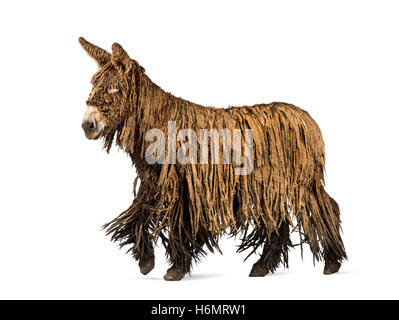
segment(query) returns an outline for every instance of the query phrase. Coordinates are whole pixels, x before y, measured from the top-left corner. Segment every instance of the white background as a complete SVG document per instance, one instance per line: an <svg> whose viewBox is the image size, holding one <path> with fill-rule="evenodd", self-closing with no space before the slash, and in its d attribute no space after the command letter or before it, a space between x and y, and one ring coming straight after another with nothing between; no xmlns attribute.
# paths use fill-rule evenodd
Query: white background
<svg viewBox="0 0 399 320"><path fill-rule="evenodd" d="M397 235L399 228L397 151L399 67L399 5L394 1L278 1L69 1L24 1L2 2L0 6L1 57L0 80L1 95L0 238L0 298L66 298L189 299L374 298L398 298L399 268ZM91 85L88 81L98 67L81 48L77 40L80 36L108 50L116 40L144 67L153 81L174 94L201 104L221 107L280 101L292 103L307 110L321 127L326 144L327 162L327 191L340 203L345 241L349 258L337 275L323 276L323 263L313 264L308 248L302 263L299 249L291 251L290 268L262 278L247 277L255 258L243 264L244 254L235 254L235 239L222 240L223 255L209 254L190 276L179 282L165 282L162 278L167 268L162 248L157 249L156 268L146 277L142 276L135 261L106 237L100 226L130 206L135 173L126 154L113 148L109 156L102 150L100 142L87 141L80 126Z"/></svg>

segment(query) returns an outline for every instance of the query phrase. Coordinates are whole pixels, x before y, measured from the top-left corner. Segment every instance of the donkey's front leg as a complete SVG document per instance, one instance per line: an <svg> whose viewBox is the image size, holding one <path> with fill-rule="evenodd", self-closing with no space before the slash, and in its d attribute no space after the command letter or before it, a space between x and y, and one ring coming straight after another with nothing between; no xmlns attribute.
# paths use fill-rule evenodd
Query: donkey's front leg
<svg viewBox="0 0 399 320"><path fill-rule="evenodd" d="M173 238L173 234L172 237L169 237L168 244L166 248L167 254L172 265L167 271L164 277L165 280L170 281L178 281L182 279L186 274L190 273L192 265L193 260L199 261L199 256L204 254L202 247L206 241L198 237L187 239L183 243Z"/></svg>
<svg viewBox="0 0 399 320"><path fill-rule="evenodd" d="M177 266L173 265L172 267L168 269L167 273L164 275L164 279L167 281L180 281L185 275L184 271L181 270L179 266Z"/></svg>
<svg viewBox="0 0 399 320"><path fill-rule="evenodd" d="M208 247L209 237L208 230L202 227L194 232L193 227L189 221L192 221L190 213L188 209L190 206L188 198L188 194L184 191L188 188L183 184L181 196L182 196L182 201L179 205L183 206L182 217L176 216L171 222L171 226L168 232L168 240L164 243L167 255L172 266L167 271L164 277L165 280L170 281L180 281L185 275L190 273L193 261L199 261L200 256L206 254L202 248L206 243Z"/></svg>
<svg viewBox="0 0 399 320"><path fill-rule="evenodd" d="M192 257L191 257L189 248L187 243L181 244L182 243L177 243L173 240L169 239L169 242L167 247L167 251L169 259L172 264L172 266L168 269L166 275L165 273L164 279L168 281L178 281L182 279L185 275L190 272L191 267L191 263Z"/></svg>
<svg viewBox="0 0 399 320"><path fill-rule="evenodd" d="M147 225L146 228L138 228L139 231L136 231L135 238L136 238L136 242L133 248L133 255L135 259L139 261L140 270L143 275L147 275L154 267L155 265L154 248L152 235L150 233Z"/></svg>
<svg viewBox="0 0 399 320"><path fill-rule="evenodd" d="M155 260L153 248L152 249L150 252L147 252L140 256L138 260L139 260L139 263L140 271L143 275L147 275L153 269L155 265Z"/></svg>

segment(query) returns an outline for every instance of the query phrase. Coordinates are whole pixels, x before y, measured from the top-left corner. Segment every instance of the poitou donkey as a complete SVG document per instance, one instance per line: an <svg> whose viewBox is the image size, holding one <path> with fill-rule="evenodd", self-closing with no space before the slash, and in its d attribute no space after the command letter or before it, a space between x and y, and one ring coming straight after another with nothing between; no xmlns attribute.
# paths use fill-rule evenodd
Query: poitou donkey
<svg viewBox="0 0 399 320"><path fill-rule="evenodd" d="M337 202L327 194L324 188L324 173L325 159L324 144L319 127L307 112L293 105L278 102L224 109L202 106L174 96L153 83L146 74L144 68L131 58L119 44L113 43L111 54L80 37L79 42L90 56L98 62L99 69L92 79L93 89L87 101L87 107L82 126L88 139L103 138L105 149L109 151L114 142L129 155L137 171L134 189L139 178L140 186L130 207L104 226L108 233L123 246L128 246L134 258L138 260L142 274L147 274L154 268L154 245L159 239L165 248L171 265L164 277L165 280L179 280L191 272L193 261L197 262L208 251L220 250L217 243L223 234L236 235L241 239L238 252L250 249L250 254L260 252L260 259L253 265L250 276L263 276L274 271L281 264L288 267L288 251L291 246L290 233L297 230L301 237L301 244L307 242L315 259L325 261L324 274L336 273L347 255L340 235L340 212ZM177 156L171 152L170 145L182 148L190 134L199 137L206 131L218 134L228 142L235 139L237 130L243 133L235 142L244 142L242 148L233 146L238 154L247 147L251 147L251 163L246 174L237 174L237 170L248 162L237 163L226 161L233 154L223 149L223 159L215 154L215 145L203 143L205 139L196 140L202 158L214 160L208 162L192 157L187 161L171 161ZM178 130L187 129L184 140L179 134L175 143L168 134L168 150L164 151L154 148L154 139L149 139L149 133L154 133L154 129L167 134L172 124ZM185 159L192 149L186 148L176 152ZM251 132L251 142L243 139L244 132ZM156 157L157 161L148 161L148 155ZM158 155L167 157L165 161L159 161ZM229 130L235 134L229 136Z"/></svg>

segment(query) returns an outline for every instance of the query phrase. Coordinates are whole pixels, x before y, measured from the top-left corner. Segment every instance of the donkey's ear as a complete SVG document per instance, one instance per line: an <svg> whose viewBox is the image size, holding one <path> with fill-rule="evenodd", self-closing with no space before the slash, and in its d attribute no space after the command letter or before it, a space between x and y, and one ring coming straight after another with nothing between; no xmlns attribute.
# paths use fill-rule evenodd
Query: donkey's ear
<svg viewBox="0 0 399 320"><path fill-rule="evenodd" d="M123 67L124 71L128 71L132 68L133 62L132 60L127 53L122 47L121 45L117 43L113 43L112 48L112 60L115 65Z"/></svg>
<svg viewBox="0 0 399 320"><path fill-rule="evenodd" d="M84 39L83 37L80 37L79 40L80 43L83 48L88 54L90 56L96 60L100 67L104 65L110 61L111 59L111 54L105 50L92 44Z"/></svg>

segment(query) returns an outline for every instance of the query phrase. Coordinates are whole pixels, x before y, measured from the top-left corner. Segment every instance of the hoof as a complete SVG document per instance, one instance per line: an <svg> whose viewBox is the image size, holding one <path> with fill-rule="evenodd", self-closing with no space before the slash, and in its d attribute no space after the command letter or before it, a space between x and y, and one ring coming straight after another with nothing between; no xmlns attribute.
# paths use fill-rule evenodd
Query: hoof
<svg viewBox="0 0 399 320"><path fill-rule="evenodd" d="M181 271L176 268L172 267L167 271L167 272L164 277L165 280L168 281L180 281L184 276L185 275L184 272Z"/></svg>
<svg viewBox="0 0 399 320"><path fill-rule="evenodd" d="M143 275L147 275L154 267L155 263L154 262L154 258L152 258L148 260L142 262L141 260L139 263L140 271Z"/></svg>
<svg viewBox="0 0 399 320"><path fill-rule="evenodd" d="M326 262L323 273L326 275L329 275L338 272L341 266L341 264L337 262L332 263L330 262Z"/></svg>
<svg viewBox="0 0 399 320"><path fill-rule="evenodd" d="M251 277L262 277L266 276L269 272L266 268L261 266L260 264L256 263L253 266L251 271L249 275Z"/></svg>

